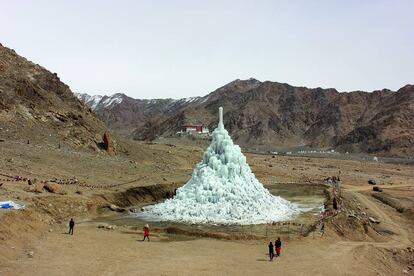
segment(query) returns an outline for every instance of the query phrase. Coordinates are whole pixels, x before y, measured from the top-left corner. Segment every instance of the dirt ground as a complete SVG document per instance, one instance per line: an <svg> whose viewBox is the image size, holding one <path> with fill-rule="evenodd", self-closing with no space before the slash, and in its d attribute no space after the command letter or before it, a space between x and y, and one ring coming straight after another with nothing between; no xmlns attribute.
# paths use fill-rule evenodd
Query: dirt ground
<svg viewBox="0 0 414 276"><path fill-rule="evenodd" d="M146 202L156 199L157 195L173 187L184 184L191 176L192 169L202 158L203 149L195 146L179 146L150 144L128 141L123 141L127 152L111 158L103 153L84 152L63 147L59 149L42 145L28 144L5 141L0 143L0 200L12 200L26 204L26 210L0 211L0 275L220 275L260 275L264 274L307 275L414 275L414 216L414 171L412 166L371 162L349 161L301 157L289 157L247 154L247 159L258 179L265 184L280 182L317 183L327 176L340 174L343 185L344 212L328 220L325 234L321 237L318 229L305 237L282 237L283 247L281 256L270 263L267 254L267 240L229 240L209 238L183 238L171 239L164 233L152 232L151 242L141 242L142 230L127 226L120 226L113 230L101 229L91 219L113 212L103 208L128 189L145 186L150 196L146 196L141 190L133 195ZM8 176L17 176L44 180L77 178L78 183L63 185L64 193L54 194L43 192L38 194L28 191L28 184L23 181L12 181ZM367 179L374 179L384 190L380 198L373 197L372 186L367 184ZM74 236L66 235L69 217L74 217L77 222ZM369 222L369 217L374 218L378 223Z"/></svg>

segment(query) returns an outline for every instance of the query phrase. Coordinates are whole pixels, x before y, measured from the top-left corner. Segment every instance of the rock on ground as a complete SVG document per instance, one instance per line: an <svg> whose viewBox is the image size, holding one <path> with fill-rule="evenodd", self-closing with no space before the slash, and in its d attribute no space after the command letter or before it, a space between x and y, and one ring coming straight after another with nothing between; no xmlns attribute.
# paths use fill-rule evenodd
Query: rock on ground
<svg viewBox="0 0 414 276"><path fill-rule="evenodd" d="M103 136L104 147L106 151L107 151L110 156L114 156L116 153L111 136L109 132L107 131L106 131Z"/></svg>
<svg viewBox="0 0 414 276"><path fill-rule="evenodd" d="M58 194L63 193L63 186L59 184L54 183L50 183L48 182L44 185L44 189L48 191L49 192Z"/></svg>

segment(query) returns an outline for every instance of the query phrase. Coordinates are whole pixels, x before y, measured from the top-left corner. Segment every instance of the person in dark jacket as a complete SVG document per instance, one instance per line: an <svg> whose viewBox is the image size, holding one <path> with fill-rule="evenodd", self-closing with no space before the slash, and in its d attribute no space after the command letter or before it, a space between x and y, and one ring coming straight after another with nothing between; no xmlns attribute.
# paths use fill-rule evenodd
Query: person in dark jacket
<svg viewBox="0 0 414 276"><path fill-rule="evenodd" d="M281 248L282 244L280 238L279 236L275 242L276 255L279 256L280 256L281 252Z"/></svg>
<svg viewBox="0 0 414 276"><path fill-rule="evenodd" d="M274 247L271 241L270 242L268 246L269 250L269 255L270 261L272 261L274 256Z"/></svg>
<svg viewBox="0 0 414 276"><path fill-rule="evenodd" d="M338 209L338 202L336 196L333 198L333 209L336 210Z"/></svg>
<svg viewBox="0 0 414 276"><path fill-rule="evenodd" d="M69 233L67 233L73 235L73 231L74 229L75 223L73 219L72 217L69 223Z"/></svg>

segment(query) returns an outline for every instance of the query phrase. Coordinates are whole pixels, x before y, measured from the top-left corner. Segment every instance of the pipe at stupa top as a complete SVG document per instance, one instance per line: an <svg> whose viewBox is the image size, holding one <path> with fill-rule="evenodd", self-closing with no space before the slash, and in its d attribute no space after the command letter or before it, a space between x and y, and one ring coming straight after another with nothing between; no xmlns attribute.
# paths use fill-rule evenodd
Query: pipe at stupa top
<svg viewBox="0 0 414 276"><path fill-rule="evenodd" d="M224 128L223 117L223 107L219 107L219 122L218 126L220 129Z"/></svg>

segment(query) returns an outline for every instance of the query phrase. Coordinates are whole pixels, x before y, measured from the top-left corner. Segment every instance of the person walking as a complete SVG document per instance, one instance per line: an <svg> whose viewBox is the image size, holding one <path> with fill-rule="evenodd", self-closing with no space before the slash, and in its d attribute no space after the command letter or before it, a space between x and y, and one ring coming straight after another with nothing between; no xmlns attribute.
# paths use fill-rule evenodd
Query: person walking
<svg viewBox="0 0 414 276"><path fill-rule="evenodd" d="M269 250L269 255L270 261L272 261L274 257L274 247L272 243L272 242L271 240L268 246Z"/></svg>
<svg viewBox="0 0 414 276"><path fill-rule="evenodd" d="M74 218L71 218L69 224L69 233L67 233L73 235L73 231L74 229L75 223L73 219Z"/></svg>
<svg viewBox="0 0 414 276"><path fill-rule="evenodd" d="M280 256L281 252L281 248L282 244L280 238L279 236L275 242L276 254L276 256Z"/></svg>
<svg viewBox="0 0 414 276"><path fill-rule="evenodd" d="M149 243L150 240L149 237L150 232L149 230L149 226L147 223L144 227L144 237L142 241L145 241L146 237Z"/></svg>
<svg viewBox="0 0 414 276"><path fill-rule="evenodd" d="M335 213L338 209L338 203L336 195L334 195L333 202L333 208L335 211Z"/></svg>

